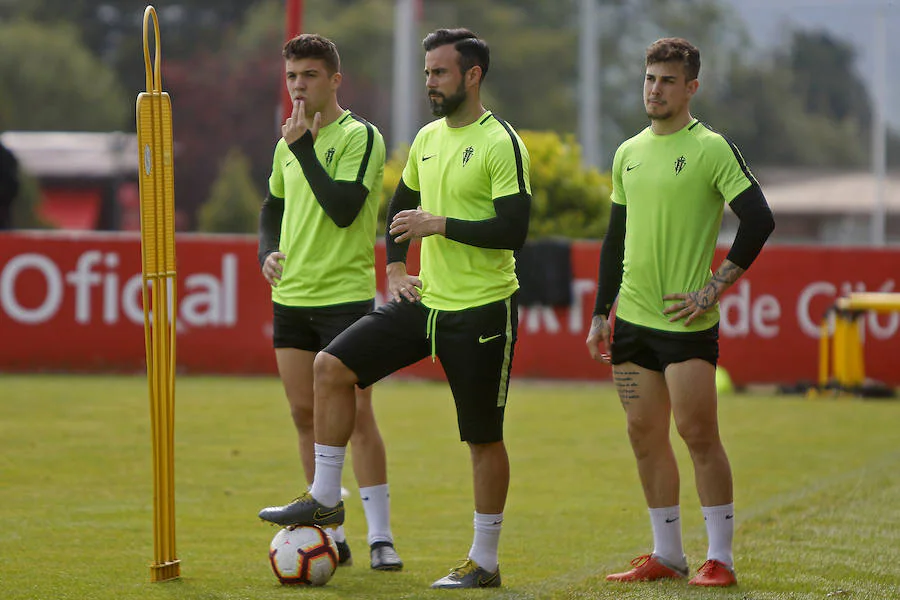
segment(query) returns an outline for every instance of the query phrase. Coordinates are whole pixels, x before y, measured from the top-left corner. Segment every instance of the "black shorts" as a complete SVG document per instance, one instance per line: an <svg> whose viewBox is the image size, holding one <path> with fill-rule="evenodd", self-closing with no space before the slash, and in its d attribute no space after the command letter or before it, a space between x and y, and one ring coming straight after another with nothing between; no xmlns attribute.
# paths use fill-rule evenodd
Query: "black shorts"
<svg viewBox="0 0 900 600"><path fill-rule="evenodd" d="M610 351L612 365L630 362L654 371L663 372L668 365L698 358L706 361L716 366L718 358L718 324L704 331L679 333L659 330L636 325L616 317Z"/></svg>
<svg viewBox="0 0 900 600"><path fill-rule="evenodd" d="M392 373L433 354L440 360L454 398L461 441L475 443L488 443L502 440L504 414L518 323L517 293L507 299L460 311L436 311L418 303L406 301L386 303L354 324L327 346L324 351L337 357L357 375L359 387L364 388Z"/></svg>
<svg viewBox="0 0 900 600"><path fill-rule="evenodd" d="M296 307L283 305L273 302L273 348L292 348L314 352L320 351L343 331L374 308L374 299L365 301L318 307Z"/></svg>

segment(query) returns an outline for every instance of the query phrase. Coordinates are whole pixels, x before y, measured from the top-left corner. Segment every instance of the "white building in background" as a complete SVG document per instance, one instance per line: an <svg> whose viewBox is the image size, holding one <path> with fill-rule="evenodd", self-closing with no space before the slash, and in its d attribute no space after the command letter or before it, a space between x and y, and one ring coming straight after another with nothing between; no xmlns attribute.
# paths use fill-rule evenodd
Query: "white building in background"
<svg viewBox="0 0 900 600"><path fill-rule="evenodd" d="M775 216L776 228L771 241L775 243L806 243L836 245L868 245L872 243L870 226L876 195L876 179L871 172L815 169L760 169L754 171ZM886 231L885 236L887 245L900 245L900 173L888 173L884 183L884 191ZM726 245L732 241L738 225L736 216L726 207L720 242Z"/></svg>

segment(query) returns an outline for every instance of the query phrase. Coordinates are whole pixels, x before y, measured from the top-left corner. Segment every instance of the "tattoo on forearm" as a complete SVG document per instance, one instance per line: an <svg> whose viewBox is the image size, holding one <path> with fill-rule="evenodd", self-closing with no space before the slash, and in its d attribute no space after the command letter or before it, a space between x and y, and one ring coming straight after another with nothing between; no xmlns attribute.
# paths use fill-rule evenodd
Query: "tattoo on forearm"
<svg viewBox="0 0 900 600"><path fill-rule="evenodd" d="M640 398L638 389L638 385L635 379L639 372L623 371L618 371L614 373L614 380L620 400L621 404L625 407L629 406L633 400L637 400Z"/></svg>
<svg viewBox="0 0 900 600"><path fill-rule="evenodd" d="M719 284L726 288L733 284L745 271L744 269L727 260L725 260L713 275L712 282Z"/></svg>
<svg viewBox="0 0 900 600"><path fill-rule="evenodd" d="M722 293L726 290L743 274L745 270L726 259L713 275L711 279L703 289L690 294L691 298L698 306L704 310L711 308L718 300Z"/></svg>

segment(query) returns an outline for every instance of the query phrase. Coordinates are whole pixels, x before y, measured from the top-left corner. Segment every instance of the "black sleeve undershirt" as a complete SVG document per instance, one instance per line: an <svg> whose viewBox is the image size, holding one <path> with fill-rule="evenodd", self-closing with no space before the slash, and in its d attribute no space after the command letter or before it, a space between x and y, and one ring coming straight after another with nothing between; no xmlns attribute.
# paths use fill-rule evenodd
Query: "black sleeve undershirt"
<svg viewBox="0 0 900 600"><path fill-rule="evenodd" d="M733 263L744 270L748 269L760 252L763 246L775 227L774 218L765 198L758 184L753 184L731 201L729 205L739 219L738 230L731 248L726 258Z"/></svg>
<svg viewBox="0 0 900 600"><path fill-rule="evenodd" d="M386 217L385 239L387 264L395 262L405 262L410 242L408 240L399 244L395 242L389 231L394 217L398 212L415 209L420 205L420 193L409 188L401 178L388 206Z"/></svg>
<svg viewBox="0 0 900 600"><path fill-rule="evenodd" d="M612 203L608 228L606 235L602 244L598 276L598 288L593 315L602 315L608 317L612 306L616 299L622 281L627 210L625 205Z"/></svg>
<svg viewBox="0 0 900 600"><path fill-rule="evenodd" d="M369 192L361 181L334 181L328 174L317 158L314 148L314 142L311 132L307 131L303 136L288 146L300 164L304 174L318 202L326 214L338 227L343 228L350 226L361 211Z"/></svg>
<svg viewBox="0 0 900 600"><path fill-rule="evenodd" d="M261 268L268 255L279 249L280 235L284 209L284 198L275 197L269 192L264 200L260 211L259 222L258 260Z"/></svg>
<svg viewBox="0 0 900 600"><path fill-rule="evenodd" d="M484 248L518 250L524 245L529 225L531 201L530 195L523 193L493 199L496 216L487 220L472 221L450 218L446 219L445 237L469 245Z"/></svg>

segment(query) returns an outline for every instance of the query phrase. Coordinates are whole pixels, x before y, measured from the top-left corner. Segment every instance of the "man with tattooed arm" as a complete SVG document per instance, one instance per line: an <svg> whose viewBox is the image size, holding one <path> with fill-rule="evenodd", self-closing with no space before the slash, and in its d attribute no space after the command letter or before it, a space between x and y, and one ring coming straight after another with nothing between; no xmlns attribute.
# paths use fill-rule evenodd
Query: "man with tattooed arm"
<svg viewBox="0 0 900 600"><path fill-rule="evenodd" d="M684 39L664 38L647 48L643 98L650 125L616 149L612 171L613 186L610 225L602 246L597 297L587 344L592 359L611 365L618 394L626 414L627 428L650 516L654 545L652 553L633 559L631 570L606 576L609 581L629 582L684 578L690 573L682 544L679 501L679 474L669 435L671 419L689 450L709 541L707 558L689 584L701 586L728 586L736 584L732 546L734 527L733 483L729 462L719 435L715 373L718 356L718 299L750 266L774 228L774 219L760 188L738 149L731 142L690 115L690 101L699 88L700 51ZM727 257L712 274L710 267L726 202L741 222ZM617 297L614 334L607 318Z"/></svg>

